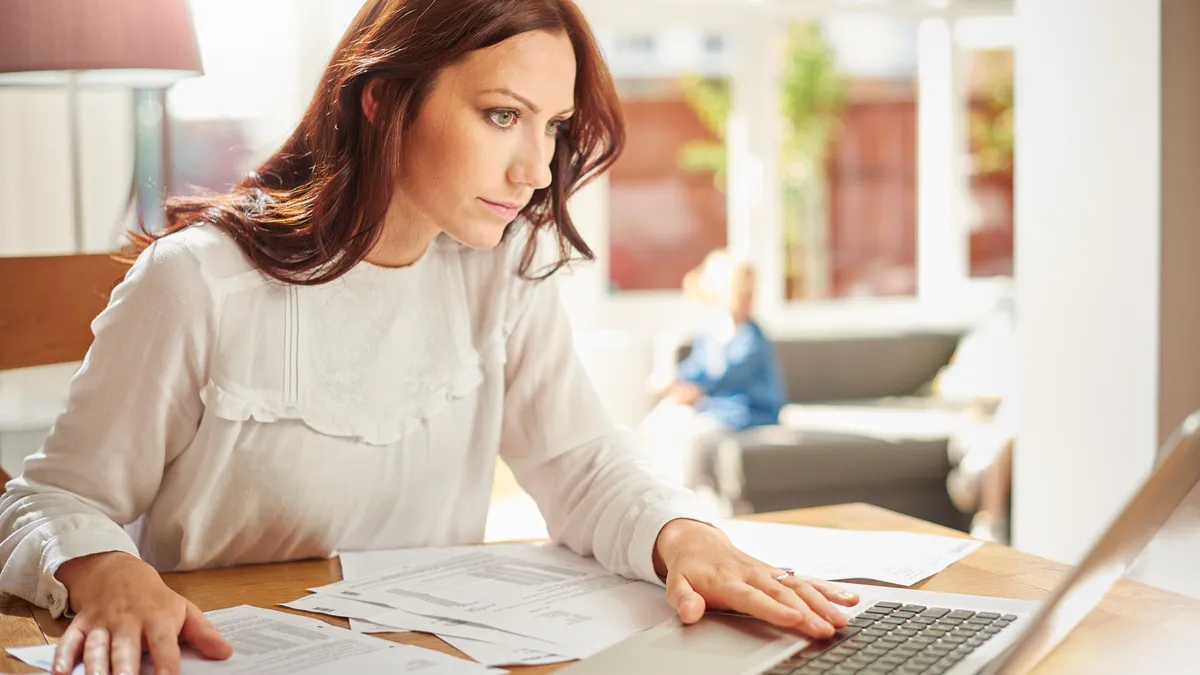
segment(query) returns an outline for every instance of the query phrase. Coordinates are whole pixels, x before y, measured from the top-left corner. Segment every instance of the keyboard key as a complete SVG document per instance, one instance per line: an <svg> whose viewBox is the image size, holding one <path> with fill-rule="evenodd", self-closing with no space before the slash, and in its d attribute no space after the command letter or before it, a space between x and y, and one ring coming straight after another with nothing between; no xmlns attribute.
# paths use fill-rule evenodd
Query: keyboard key
<svg viewBox="0 0 1200 675"><path fill-rule="evenodd" d="M940 618L950 613L951 610L944 608L927 608L921 612L921 616L936 618Z"/></svg>
<svg viewBox="0 0 1200 675"><path fill-rule="evenodd" d="M856 616L856 618L864 619L872 621L876 621L885 618L887 614L871 611L865 611Z"/></svg>
<svg viewBox="0 0 1200 675"><path fill-rule="evenodd" d="M902 612L903 611L918 613L925 611L927 607L923 606L914 604L907 604L901 607Z"/></svg>
<svg viewBox="0 0 1200 675"><path fill-rule="evenodd" d="M910 620L910 623L916 623L924 625L931 625L937 622L935 618L922 616L918 616Z"/></svg>
<svg viewBox="0 0 1200 675"><path fill-rule="evenodd" d="M898 609L902 606L900 603L888 602L879 602L874 605L874 607L884 608L890 610Z"/></svg>
<svg viewBox="0 0 1200 675"><path fill-rule="evenodd" d="M952 612L948 616L949 618L966 620L975 616L975 612L964 610L957 610Z"/></svg>
<svg viewBox="0 0 1200 675"><path fill-rule="evenodd" d="M984 619L977 617L967 620L966 623L968 625L975 625L984 626L991 625L992 621L987 619Z"/></svg>
<svg viewBox="0 0 1200 675"><path fill-rule="evenodd" d="M983 628L981 632L993 635L999 633L1002 629L998 627L992 626L988 626L990 627Z"/></svg>
<svg viewBox="0 0 1200 675"><path fill-rule="evenodd" d="M860 650L869 646L874 642L876 638L868 636L866 637L860 636L856 636L843 643L844 646L854 649L856 651Z"/></svg>
<svg viewBox="0 0 1200 675"><path fill-rule="evenodd" d="M1010 621L1014 621L1018 619L1018 616L1013 614L1008 614L1001 617L1003 620Z"/></svg>
<svg viewBox="0 0 1200 675"><path fill-rule="evenodd" d="M849 666L845 664L841 664L828 672L828 675L855 675L861 670L854 666Z"/></svg>
<svg viewBox="0 0 1200 675"><path fill-rule="evenodd" d="M962 625L966 621L963 619L955 618L949 617L944 618L939 621L940 624L954 626Z"/></svg>
<svg viewBox="0 0 1200 675"><path fill-rule="evenodd" d="M1001 618L1001 614L990 612L979 612L976 616L980 618L992 620L996 619Z"/></svg>
<svg viewBox="0 0 1200 675"><path fill-rule="evenodd" d="M902 637L912 637L918 634L917 631L912 630L904 628L899 628L891 632L892 635Z"/></svg>
<svg viewBox="0 0 1200 675"><path fill-rule="evenodd" d="M856 627L863 627L863 628L871 626L875 621L868 619L856 618L851 620L850 620L848 625Z"/></svg>
<svg viewBox="0 0 1200 675"><path fill-rule="evenodd" d="M901 619L895 619L890 617L881 620L877 622L878 624L892 626L897 627L905 625L905 621Z"/></svg>
<svg viewBox="0 0 1200 675"><path fill-rule="evenodd" d="M918 615L915 613L903 610L896 610L889 615L893 617L906 619L912 619Z"/></svg>
<svg viewBox="0 0 1200 675"><path fill-rule="evenodd" d="M889 632L880 628L866 628L859 634L874 637L882 637L887 635Z"/></svg>

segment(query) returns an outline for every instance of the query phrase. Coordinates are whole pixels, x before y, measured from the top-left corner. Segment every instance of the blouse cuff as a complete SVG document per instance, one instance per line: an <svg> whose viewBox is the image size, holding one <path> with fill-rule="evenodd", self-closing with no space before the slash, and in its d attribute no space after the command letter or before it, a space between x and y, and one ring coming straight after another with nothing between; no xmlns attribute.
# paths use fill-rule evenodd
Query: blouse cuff
<svg viewBox="0 0 1200 675"><path fill-rule="evenodd" d="M67 588L55 577L56 570L64 563L70 560L94 554L116 551L125 552L140 558L137 548L127 534L89 529L74 529L59 534L48 541L43 550L42 571L33 600L35 604L46 607L54 618L65 616L70 617Z"/></svg>
<svg viewBox="0 0 1200 675"><path fill-rule="evenodd" d="M630 559L632 567L638 578L665 587L665 582L659 577L654 568L654 550L659 534L664 526L672 520L681 519L693 520L712 525L710 509L706 509L700 501L693 497L674 497L648 506L638 519L630 545Z"/></svg>

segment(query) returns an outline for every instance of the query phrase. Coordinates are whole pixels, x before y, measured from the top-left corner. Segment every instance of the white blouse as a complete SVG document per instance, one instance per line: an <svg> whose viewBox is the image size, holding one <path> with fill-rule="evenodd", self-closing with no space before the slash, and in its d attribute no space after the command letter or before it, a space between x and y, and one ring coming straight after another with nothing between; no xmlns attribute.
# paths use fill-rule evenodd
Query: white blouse
<svg viewBox="0 0 1200 675"><path fill-rule="evenodd" d="M520 231L490 252L472 250L441 235L416 263L407 268L382 268L363 262L335 282L317 286L284 285L259 274L233 240L212 226L193 226L156 242L141 255L92 326L96 340L71 384L68 407L0 500L0 589L60 614L68 607L66 590L53 574L65 560L105 551L128 551L163 571L329 556L341 550L470 544L482 541L498 453L542 509L551 536L580 554L592 555L613 572L657 582L651 553L659 531L671 518L704 518L704 508L690 492L658 475L636 448L632 435L612 424L573 349L572 334L553 281L527 282L515 273L527 240ZM538 251L558 252L543 242Z"/></svg>

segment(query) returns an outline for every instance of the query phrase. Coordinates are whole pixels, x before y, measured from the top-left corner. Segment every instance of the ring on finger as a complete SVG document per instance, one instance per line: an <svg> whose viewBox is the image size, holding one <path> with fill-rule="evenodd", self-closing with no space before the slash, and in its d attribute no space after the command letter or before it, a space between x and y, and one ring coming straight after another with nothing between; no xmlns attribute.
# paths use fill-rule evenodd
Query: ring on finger
<svg viewBox="0 0 1200 675"><path fill-rule="evenodd" d="M782 582L789 577L795 576L794 570L787 568L780 568L784 570L783 573L773 577L773 581Z"/></svg>

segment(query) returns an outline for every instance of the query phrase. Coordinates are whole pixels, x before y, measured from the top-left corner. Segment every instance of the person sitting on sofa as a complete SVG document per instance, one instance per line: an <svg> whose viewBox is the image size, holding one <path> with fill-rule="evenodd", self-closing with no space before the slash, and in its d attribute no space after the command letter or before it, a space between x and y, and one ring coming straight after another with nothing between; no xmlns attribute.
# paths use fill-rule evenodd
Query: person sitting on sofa
<svg viewBox="0 0 1200 675"><path fill-rule="evenodd" d="M714 309L712 325L694 339L690 353L680 364L672 381L653 389L663 399L643 422L642 435L649 453L664 470L691 488L699 489L696 460L707 440L721 432L777 423L780 411L786 400L786 387L774 346L751 316L754 288L754 271L748 263L736 259L723 248L710 253L701 265L685 276L683 287L686 294Z"/></svg>

